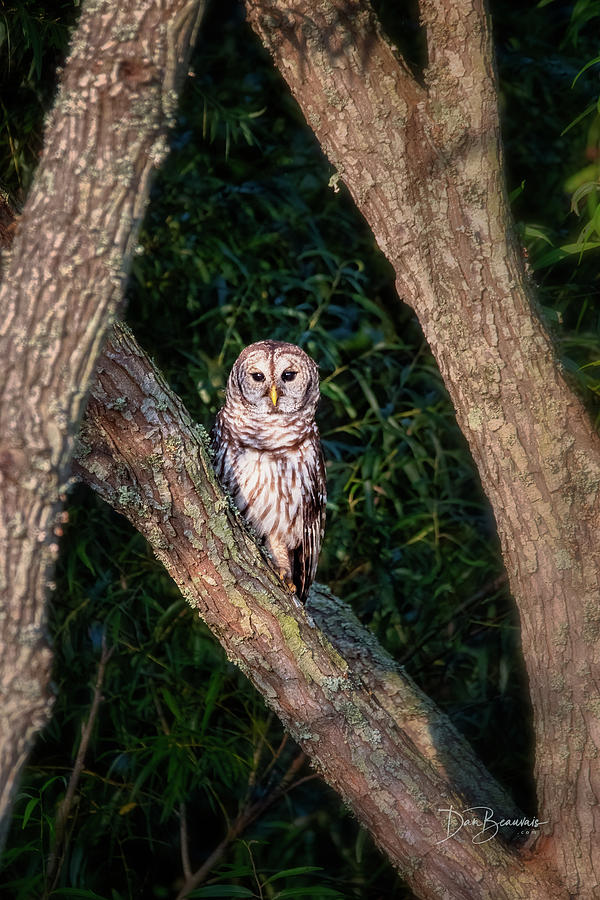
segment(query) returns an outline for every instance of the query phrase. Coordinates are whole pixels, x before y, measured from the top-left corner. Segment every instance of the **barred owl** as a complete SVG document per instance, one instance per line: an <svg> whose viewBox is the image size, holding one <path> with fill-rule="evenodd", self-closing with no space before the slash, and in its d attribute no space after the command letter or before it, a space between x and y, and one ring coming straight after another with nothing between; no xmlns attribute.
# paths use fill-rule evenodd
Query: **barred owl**
<svg viewBox="0 0 600 900"><path fill-rule="evenodd" d="M267 340L255 343L245 348L234 364L228 379L225 404L218 414L212 436L217 476L246 520L263 541L282 581L304 602L316 572L325 519L326 486L324 465L318 431L314 418L319 396L318 367L303 350L292 344Z"/></svg>

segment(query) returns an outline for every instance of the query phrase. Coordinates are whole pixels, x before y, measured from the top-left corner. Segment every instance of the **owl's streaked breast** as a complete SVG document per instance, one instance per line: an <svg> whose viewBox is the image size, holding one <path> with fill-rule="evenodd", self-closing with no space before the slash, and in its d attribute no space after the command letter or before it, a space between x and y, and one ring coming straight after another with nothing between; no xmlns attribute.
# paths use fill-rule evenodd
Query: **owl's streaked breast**
<svg viewBox="0 0 600 900"><path fill-rule="evenodd" d="M235 476L236 488L233 495L236 505L259 535L277 532L285 532L293 542L301 540L303 527L302 513L303 501L303 473L297 470L307 466L303 460L299 467L297 455L293 466L282 453L276 455L266 452L245 448L234 455L232 466Z"/></svg>

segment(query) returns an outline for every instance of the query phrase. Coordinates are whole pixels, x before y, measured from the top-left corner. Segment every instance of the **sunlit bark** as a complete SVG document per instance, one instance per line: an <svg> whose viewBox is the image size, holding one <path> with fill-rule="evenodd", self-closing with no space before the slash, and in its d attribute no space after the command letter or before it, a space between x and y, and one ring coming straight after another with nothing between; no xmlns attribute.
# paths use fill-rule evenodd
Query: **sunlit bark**
<svg viewBox="0 0 600 900"><path fill-rule="evenodd" d="M47 721L53 702L48 688L51 654L45 632L44 604L58 548L61 505L75 436L98 353L122 297L124 281L148 194L151 175L166 154L166 132L174 117L177 91L199 20L198 0L140 0L134 4L116 4L106 0L88 0L83 7L55 105L47 124L43 157L21 218L0 295L0 358L3 362L0 389L0 849L15 786L36 732ZM2 226L0 237L6 244L14 231Z"/></svg>

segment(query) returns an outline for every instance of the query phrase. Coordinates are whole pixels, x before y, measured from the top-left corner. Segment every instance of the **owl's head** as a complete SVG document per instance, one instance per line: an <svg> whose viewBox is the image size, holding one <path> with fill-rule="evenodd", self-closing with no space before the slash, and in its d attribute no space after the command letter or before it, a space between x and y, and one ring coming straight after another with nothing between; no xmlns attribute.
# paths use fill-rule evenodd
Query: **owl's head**
<svg viewBox="0 0 600 900"><path fill-rule="evenodd" d="M250 345L244 349L232 367L227 386L227 401L242 404L258 416L282 416L299 413L313 416L319 399L319 389L318 368L315 362L298 346L289 343L265 340Z"/></svg>

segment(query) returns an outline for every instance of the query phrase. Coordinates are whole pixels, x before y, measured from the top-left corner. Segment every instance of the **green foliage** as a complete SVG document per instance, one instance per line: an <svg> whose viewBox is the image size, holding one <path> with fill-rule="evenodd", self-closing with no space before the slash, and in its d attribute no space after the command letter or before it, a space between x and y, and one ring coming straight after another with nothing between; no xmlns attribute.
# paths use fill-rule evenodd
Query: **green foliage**
<svg viewBox="0 0 600 900"><path fill-rule="evenodd" d="M56 68L64 58L68 44L70 26L74 21L79 0L51 0L42 4L37 0L17 0L0 4L0 83L2 87L0 95L0 131L4 137L0 141L0 181L16 201L21 198L30 181L42 148L42 117L54 93Z"/></svg>
<svg viewBox="0 0 600 900"><path fill-rule="evenodd" d="M600 214L598 210L600 111L596 77L599 67L595 24L600 16L600 0L579 0L571 7L555 1L519 8L517 29L512 9L500 0L493 9L502 84L501 103L509 176L513 183L521 185L514 205L518 230L540 290L539 294L547 324L551 329L566 370L577 383L598 423L600 388L600 322L598 272L600 241ZM533 123L525 130L523 122Z"/></svg>
<svg viewBox="0 0 600 900"><path fill-rule="evenodd" d="M493 521L436 366L411 313L397 303L391 271L302 121L284 86L234 8L219 7L206 23L184 96L172 151L155 187L130 282L128 319L196 418L209 428L220 405L229 368L243 345L268 336L301 344L321 365L323 401L318 415L328 463L328 526L318 577L355 606L360 616L469 737L490 767L532 812L529 715L519 654L516 617L506 591ZM284 741L279 726L179 595L138 534L81 488L74 491L51 616L58 698L53 721L39 742L22 786L0 882L2 897L98 897L110 899L174 897L182 882L181 843L189 848L191 868L199 867L217 846L240 810L278 785L298 750ZM592 67L575 76L598 53L585 29L599 4L578 0L570 18L563 7L494 8L508 160L520 232L540 285L540 299L566 366L593 407L598 357L597 254L565 251L592 220L591 190L580 190L575 204L590 217L577 225L564 186L583 172L588 118L568 124L593 101ZM402 898L407 892L331 793L311 779L271 806L230 846L192 896ZM52 96L51 64L63 50L74 3L39 4L32 1L3 7L4 84L17 86L9 104L4 98L0 174L13 192L28 185L40 144L40 111ZM47 862L96 682L103 642L113 650L102 687L103 698L69 816L56 884L46 884ZM394 5L381 3L387 25L405 28ZM422 38L410 33L414 61L422 57ZM591 228L584 242L597 240Z"/></svg>

